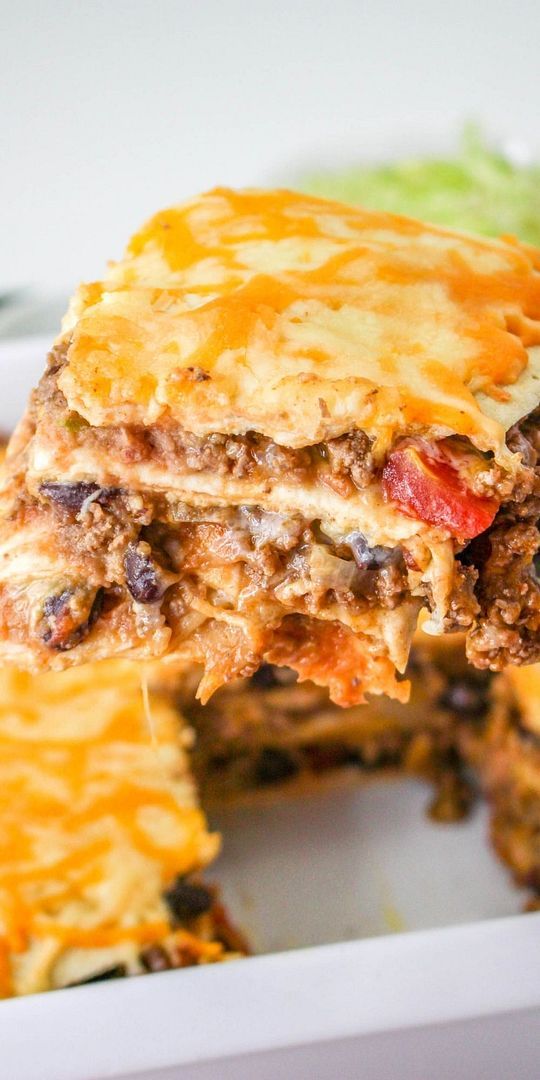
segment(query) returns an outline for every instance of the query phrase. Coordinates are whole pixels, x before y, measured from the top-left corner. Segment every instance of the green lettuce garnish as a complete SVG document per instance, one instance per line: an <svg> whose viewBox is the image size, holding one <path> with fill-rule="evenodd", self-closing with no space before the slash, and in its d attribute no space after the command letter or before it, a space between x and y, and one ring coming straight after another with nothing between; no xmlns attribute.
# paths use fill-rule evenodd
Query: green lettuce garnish
<svg viewBox="0 0 540 1080"><path fill-rule="evenodd" d="M519 165L487 146L476 128L468 127L464 132L458 154L452 158L414 158L377 166L359 165L336 171L322 171L306 176L296 186L305 191L350 203L416 217L433 223L491 236L512 235L526 242L540 246L540 165Z"/></svg>

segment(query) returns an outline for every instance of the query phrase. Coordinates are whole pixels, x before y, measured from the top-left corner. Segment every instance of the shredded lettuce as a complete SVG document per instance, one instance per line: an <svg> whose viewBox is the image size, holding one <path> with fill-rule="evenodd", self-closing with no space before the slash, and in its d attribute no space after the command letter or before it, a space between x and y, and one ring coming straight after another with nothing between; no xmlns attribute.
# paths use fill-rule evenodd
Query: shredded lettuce
<svg viewBox="0 0 540 1080"><path fill-rule="evenodd" d="M512 235L526 242L540 246L540 165L519 165L487 146L475 127L467 127L464 132L458 154L452 158L415 158L377 166L353 166L341 171L321 171L305 177L297 186L308 192L371 208L409 215L434 223L491 236Z"/></svg>

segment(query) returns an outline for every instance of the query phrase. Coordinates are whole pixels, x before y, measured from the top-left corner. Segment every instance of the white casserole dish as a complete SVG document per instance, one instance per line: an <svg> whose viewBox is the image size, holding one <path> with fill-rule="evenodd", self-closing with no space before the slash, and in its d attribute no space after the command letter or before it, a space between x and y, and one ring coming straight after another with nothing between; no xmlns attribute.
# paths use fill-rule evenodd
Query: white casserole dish
<svg viewBox="0 0 540 1080"><path fill-rule="evenodd" d="M424 1080L452 1078L536 1080L540 1072L540 914L519 915L525 897L512 886L486 845L486 815L479 810L468 822L454 826L434 826L422 815L427 793L419 784L408 782L374 785L253 810L230 810L214 822L224 831L224 853L211 875L222 884L232 912L260 951L274 954L229 964L106 983L0 1003L0 1077L12 1080L101 1080L106 1077L179 1078L314 1078L318 1080ZM22 410L28 389L42 370L47 341L29 339L0 345L0 430L9 431Z"/></svg>

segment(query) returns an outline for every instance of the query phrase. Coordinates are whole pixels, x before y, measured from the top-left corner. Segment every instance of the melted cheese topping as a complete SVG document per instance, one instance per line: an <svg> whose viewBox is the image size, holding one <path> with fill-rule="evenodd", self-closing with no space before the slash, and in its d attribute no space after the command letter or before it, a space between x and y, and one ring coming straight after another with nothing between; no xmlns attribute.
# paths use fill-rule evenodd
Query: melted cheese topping
<svg viewBox="0 0 540 1080"><path fill-rule="evenodd" d="M170 932L169 916L160 894L175 875L206 865L216 854L218 839L207 832L188 767L187 755L180 741L177 713L158 695L151 700L157 746L152 745L145 716L139 668L119 660L36 678L14 670L0 671L0 996L44 989L57 984L59 974L75 979L135 954L142 943L155 942Z"/></svg>
<svg viewBox="0 0 540 1080"><path fill-rule="evenodd" d="M166 412L194 433L259 431L283 444L299 447L361 427L384 448L396 432L429 428L437 434L459 433L509 463L504 446L505 429L540 401L540 280L538 254L517 243L474 238L392 215L361 210L285 191L234 191L219 189L157 215L131 241L125 259L112 268L103 282L80 289L63 328L72 336L67 365L58 380L70 406L94 425L128 421L152 423Z"/></svg>

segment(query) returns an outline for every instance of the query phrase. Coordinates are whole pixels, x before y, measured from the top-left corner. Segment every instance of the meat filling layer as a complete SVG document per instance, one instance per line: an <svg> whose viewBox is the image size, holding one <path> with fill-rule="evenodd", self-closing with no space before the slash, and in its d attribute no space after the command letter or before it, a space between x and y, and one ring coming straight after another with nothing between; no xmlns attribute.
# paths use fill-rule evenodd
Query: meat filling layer
<svg viewBox="0 0 540 1080"><path fill-rule="evenodd" d="M478 667L501 671L506 665L537 662L540 658L540 583L534 563L540 546L540 410L537 410L509 432L507 441L510 449L520 454L531 475L530 489L524 496L503 504L491 528L482 536L472 542L461 557L463 565L475 567L479 574L475 590L481 613L467 639L467 653L469 661Z"/></svg>
<svg viewBox="0 0 540 1080"><path fill-rule="evenodd" d="M89 483L68 485L49 483L43 486L41 502L20 494L13 518L13 529L31 529L34 520L47 540L46 559L54 552L53 565L67 568L62 573L48 570L38 589L27 594L32 610L24 614L16 587L12 595L12 612L7 611L6 591L3 600L4 633L26 635L29 622L38 647L52 653L69 653L108 623L121 643L151 640L166 629L171 651L192 642L192 656L215 670L216 683L255 670L265 655L287 658L307 675L334 681L336 695L351 702L361 696L360 667L373 661L354 652L354 631L363 629L366 619L374 621L373 664L382 650L376 624L379 612L400 613L412 625L411 599L407 567L401 549L370 548L361 534L352 534L336 545L317 526L299 516L284 516L245 506L227 510L199 511L184 504L169 504ZM386 653L380 661L390 674L394 666Z"/></svg>
<svg viewBox="0 0 540 1080"><path fill-rule="evenodd" d="M298 449L289 448L255 432L239 435L212 434L199 437L171 422L164 421L152 427L141 425L119 425L111 427L92 428L76 413L70 413L64 396L57 386L58 375L66 361L67 344L55 348L49 357L49 366L36 391L36 406L44 406L54 430L60 454L64 446L66 453L78 446L97 448L104 454L130 465L147 462L158 463L177 474L206 471L223 476L229 475L241 479L249 478L258 482L273 481L285 477L300 484L319 483L330 488L343 497L368 486L375 472L371 440L359 429L326 442Z"/></svg>
<svg viewBox="0 0 540 1080"><path fill-rule="evenodd" d="M322 620L361 634L368 614L373 648L399 668L407 647L401 640L393 652L376 620L380 614L438 606L428 568L431 555L422 541L386 547L370 544L361 530L330 538L319 523L297 514L280 514L247 504L227 509L189 506L164 495L100 485L89 478L71 483L46 479L35 496L22 495L16 514L27 520L47 509L55 544L74 580L58 583L33 622L42 645L58 652L75 648L115 606L127 609L140 637L148 636L161 624L180 640L199 631L201 623L216 614L226 625L230 640L249 624L251 642L229 677L256 667L263 657L283 664L300 654L307 677L314 677L314 620ZM488 458L449 440L440 451L419 440L402 440L389 469L374 465L371 443L362 432L353 432L317 446L292 451L254 433L243 436L210 435L202 440L174 426L90 428L79 415L70 413L55 381L65 361L65 346L50 355L49 369L38 389L31 415L45 405L55 444L88 446L92 441L99 443L105 461L109 453L129 461L161 458L170 470L232 472L239 477L273 478L285 474L301 485L307 482L330 484L345 500L352 490L376 481L402 497L406 514L424 513L426 522L443 507L442 527L454 524L465 538L481 527L481 536L471 542L451 540L455 554L445 597L444 630L468 630L468 656L479 668L540 659L540 590L534 570L534 557L539 546L540 484L537 412L509 432L508 447L521 456L522 468L513 487ZM277 641L271 635L289 617L294 617ZM392 624L395 638L405 634L404 622ZM328 668L328 658L320 657L319 668ZM205 638L204 651L207 659L212 647ZM310 635L298 620L305 619Z"/></svg>

